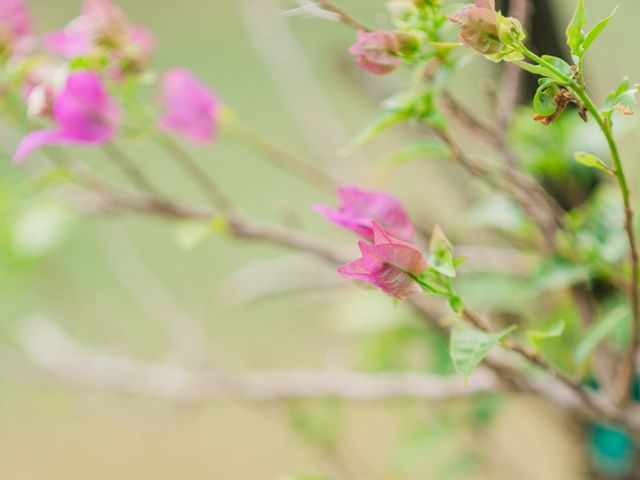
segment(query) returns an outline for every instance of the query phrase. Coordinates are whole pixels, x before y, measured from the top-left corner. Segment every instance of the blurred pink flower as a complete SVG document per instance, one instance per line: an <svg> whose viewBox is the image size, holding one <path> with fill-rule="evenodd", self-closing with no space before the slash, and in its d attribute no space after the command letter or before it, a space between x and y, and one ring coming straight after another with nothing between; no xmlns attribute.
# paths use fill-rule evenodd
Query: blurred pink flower
<svg viewBox="0 0 640 480"><path fill-rule="evenodd" d="M164 76L162 83L162 101L166 112L159 120L159 125L163 130L182 134L194 142L199 143L210 141L214 138L219 121L221 103L217 96L203 83L189 71L183 68L175 68L168 71Z"/></svg>
<svg viewBox="0 0 640 480"><path fill-rule="evenodd" d="M322 205L315 205L314 209L334 224L353 231L370 241L374 240L374 233L372 227L372 221L376 221L393 236L402 240L412 242L414 237L414 228L408 215L400 202L393 197L383 192L364 191L355 187L343 187L338 188L337 192L341 202L339 207L335 209Z"/></svg>
<svg viewBox="0 0 640 480"><path fill-rule="evenodd" d="M154 36L146 28L132 24L123 11L109 0L85 0L81 15L73 20L62 30L51 32L44 37L44 44L47 49L68 59L97 54L107 54L109 59L118 63L122 70L138 72L147 67L155 52L156 42Z"/></svg>
<svg viewBox="0 0 640 480"><path fill-rule="evenodd" d="M362 255L359 259L339 267L337 272L346 277L367 281L381 289L387 294L396 298L403 299L422 292L422 288L413 277L418 276L426 270L428 266L421 252L411 245L394 238L382 229L376 222L372 222L372 227L374 234L374 245L362 241L358 244Z"/></svg>
<svg viewBox="0 0 640 480"><path fill-rule="evenodd" d="M99 75L91 72L84 71L72 74L68 77L64 88L55 99L53 106L53 118L57 124L57 128L34 131L25 136L21 142L13 158L15 163L21 162L31 151L45 145L62 144L100 145L111 141L116 134L120 118L120 110L117 104L108 94Z"/></svg>
<svg viewBox="0 0 640 480"><path fill-rule="evenodd" d="M403 62L397 55L401 49L401 43L396 33L389 31L381 30L371 32L359 31L356 43L349 49L349 53L353 54L357 58L357 62L360 67L378 75L389 73L397 68Z"/></svg>
<svg viewBox="0 0 640 480"><path fill-rule="evenodd" d="M499 18L495 8L495 0L476 0L475 5L468 5L448 17L451 22L461 25L459 36L463 44L475 50L484 55L490 55L496 53L501 50L502 46L498 33L498 24Z"/></svg>
<svg viewBox="0 0 640 480"><path fill-rule="evenodd" d="M0 49L2 52L17 53L27 53L33 44L32 25L30 14L25 4L22 0L0 0Z"/></svg>

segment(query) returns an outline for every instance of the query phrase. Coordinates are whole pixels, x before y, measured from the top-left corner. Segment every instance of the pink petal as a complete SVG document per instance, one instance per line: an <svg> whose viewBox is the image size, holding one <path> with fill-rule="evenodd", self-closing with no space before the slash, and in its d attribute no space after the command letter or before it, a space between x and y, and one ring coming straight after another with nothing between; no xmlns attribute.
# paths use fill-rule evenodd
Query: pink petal
<svg viewBox="0 0 640 480"><path fill-rule="evenodd" d="M68 27L67 29L51 32L45 35L43 42L46 49L67 59L71 59L83 56L89 54L93 48L93 39L91 34L83 29L78 28L76 29Z"/></svg>
<svg viewBox="0 0 640 480"><path fill-rule="evenodd" d="M39 130L27 134L21 141L12 159L14 164L20 164L32 151L45 145L60 143L60 132L56 130Z"/></svg>
<svg viewBox="0 0 640 480"><path fill-rule="evenodd" d="M181 133L191 140L197 143L203 143L213 139L218 125L220 101L210 89L186 69L180 68L174 68L165 74L162 85L162 99L166 112L159 120L159 126L166 131Z"/></svg>

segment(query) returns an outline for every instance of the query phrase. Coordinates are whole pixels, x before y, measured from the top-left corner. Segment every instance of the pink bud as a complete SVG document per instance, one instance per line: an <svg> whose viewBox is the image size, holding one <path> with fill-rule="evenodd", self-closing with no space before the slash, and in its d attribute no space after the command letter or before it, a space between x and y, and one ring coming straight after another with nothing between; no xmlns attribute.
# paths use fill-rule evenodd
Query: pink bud
<svg viewBox="0 0 640 480"><path fill-rule="evenodd" d="M453 22L461 25L459 36L462 43L484 55L496 54L503 47L498 35L498 15L495 9L495 4L493 0L477 0L475 6L468 5L464 7L459 11L449 15L449 20Z"/></svg>
<svg viewBox="0 0 640 480"><path fill-rule="evenodd" d="M165 109L165 114L159 119L159 126L167 131L180 133L196 143L202 143L210 141L214 138L219 121L221 103L217 96L204 84L188 70L181 68L174 68L165 74L162 83L162 99Z"/></svg>
<svg viewBox="0 0 640 480"><path fill-rule="evenodd" d="M353 187L339 187L337 192L341 202L339 207L335 209L322 205L315 205L314 209L321 214L331 222L337 225L352 231L370 241L374 241L374 232L372 228L372 221L376 221L392 235L397 238L411 242L414 236L414 228L408 215L400 202L388 194L381 192L366 191Z"/></svg>
<svg viewBox="0 0 640 480"><path fill-rule="evenodd" d="M366 281L376 286L392 297L403 299L423 291L421 287L414 278L429 268L421 252L411 245L394 238L382 229L376 222L372 222L372 229L374 233L374 245L369 244L363 241L359 241L359 247L362 255L359 259L339 267L337 272L347 277Z"/></svg>
<svg viewBox="0 0 640 480"><path fill-rule="evenodd" d="M401 50L401 43L396 34L390 31L381 30L372 32L359 31L357 42L349 49L350 53L357 57L357 62L360 67L378 75L389 73L396 69L403 62L397 55Z"/></svg>
<svg viewBox="0 0 640 480"><path fill-rule="evenodd" d="M53 117L57 125L56 128L31 132L23 138L13 158L15 163L21 162L31 151L44 145L63 144L100 145L111 141L116 134L120 120L120 110L118 105L109 95L104 86L101 78L95 73L84 71L73 74L68 77L64 88L54 101L53 110Z"/></svg>

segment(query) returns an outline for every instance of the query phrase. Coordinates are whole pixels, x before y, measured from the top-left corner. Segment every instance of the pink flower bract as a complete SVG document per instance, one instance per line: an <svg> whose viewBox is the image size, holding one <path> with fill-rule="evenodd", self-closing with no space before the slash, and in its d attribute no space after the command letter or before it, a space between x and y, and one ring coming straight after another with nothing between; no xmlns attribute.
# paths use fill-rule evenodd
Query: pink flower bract
<svg viewBox="0 0 640 480"><path fill-rule="evenodd" d="M337 192L341 202L339 207L335 209L322 205L315 205L314 209L327 218L330 222L354 232L370 241L374 241L374 232L372 228L372 221L376 222L396 238L409 242L413 241L414 235L414 228L410 219L401 203L393 197L383 192L366 191L353 187L339 187Z"/></svg>
<svg viewBox="0 0 640 480"><path fill-rule="evenodd" d="M174 68L165 74L162 83L162 101L166 112L159 120L159 126L166 131L179 133L196 143L203 143L212 140L215 136L219 120L221 102L212 91L188 70L181 68Z"/></svg>
<svg viewBox="0 0 640 480"><path fill-rule="evenodd" d="M117 132L120 116L120 110L117 104L108 94L99 75L84 71L72 74L67 79L65 87L55 99L53 106L53 118L57 124L57 128L34 131L25 136L21 142L13 158L16 163L22 161L31 151L45 145L63 144L99 145L111 141Z"/></svg>
<svg viewBox="0 0 640 480"><path fill-rule="evenodd" d="M397 68L403 61L396 55L401 49L401 43L397 35L390 31L381 30L371 32L359 31L357 41L348 51L356 57L358 65L362 68L378 75L389 73Z"/></svg>
<svg viewBox="0 0 640 480"><path fill-rule="evenodd" d="M382 229L377 223L373 222L372 227L374 234L374 245L362 241L358 244L362 255L359 259L338 267L338 273L346 277L367 281L381 289L387 294L395 298L404 299L415 294L422 292L422 288L412 276L418 276L429 267L421 252L411 245L394 238Z"/></svg>
<svg viewBox="0 0 640 480"><path fill-rule="evenodd" d="M32 29L32 24L30 14L25 4L22 0L0 0L0 41L3 50L6 50L12 53L26 53L30 48L33 42Z"/></svg>

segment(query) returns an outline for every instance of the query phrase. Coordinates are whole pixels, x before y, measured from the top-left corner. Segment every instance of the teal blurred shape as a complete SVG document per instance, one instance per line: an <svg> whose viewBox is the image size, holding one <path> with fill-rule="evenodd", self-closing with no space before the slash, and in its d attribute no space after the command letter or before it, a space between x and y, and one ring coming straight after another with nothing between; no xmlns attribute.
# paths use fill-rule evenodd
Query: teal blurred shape
<svg viewBox="0 0 640 480"><path fill-rule="evenodd" d="M588 434L588 444L589 454L594 467L599 473L615 478L621 478L631 472L635 463L637 452L637 447L632 437L623 429L617 426L600 423L595 423L590 426Z"/></svg>

